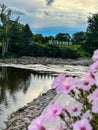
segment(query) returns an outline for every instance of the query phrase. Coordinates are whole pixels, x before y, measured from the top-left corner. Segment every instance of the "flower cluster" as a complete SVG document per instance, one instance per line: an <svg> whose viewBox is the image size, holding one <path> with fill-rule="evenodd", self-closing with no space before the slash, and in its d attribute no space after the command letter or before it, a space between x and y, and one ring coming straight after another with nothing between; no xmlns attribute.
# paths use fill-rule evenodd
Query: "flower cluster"
<svg viewBox="0 0 98 130"><path fill-rule="evenodd" d="M92 59L93 59L93 63L90 66L87 73L80 78L76 77L66 77L63 73L59 75L55 79L51 86L56 90L57 94L60 94L69 95L73 98L67 102L65 106L63 106L58 102L53 103L47 107L44 113L45 114L43 114L32 121L28 128L28 130L46 130L45 123L46 121L50 121L53 122L59 119L61 119L63 123L57 124L58 125L48 129L49 130L98 130L98 48L96 51L95 49Z"/></svg>

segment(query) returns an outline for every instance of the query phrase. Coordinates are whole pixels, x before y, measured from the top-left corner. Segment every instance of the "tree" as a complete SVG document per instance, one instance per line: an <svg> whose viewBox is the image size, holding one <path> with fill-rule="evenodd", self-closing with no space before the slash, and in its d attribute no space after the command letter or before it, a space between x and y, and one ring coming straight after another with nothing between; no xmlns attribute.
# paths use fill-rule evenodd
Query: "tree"
<svg viewBox="0 0 98 130"><path fill-rule="evenodd" d="M50 35L51 36L45 36L43 40L43 43L49 43L49 40L54 40L54 37Z"/></svg>
<svg viewBox="0 0 98 130"><path fill-rule="evenodd" d="M94 50L98 48L98 13L94 14L88 18L88 25L86 33L86 44L85 42L84 47L86 50L87 51L91 53L93 53L93 49Z"/></svg>
<svg viewBox="0 0 98 130"><path fill-rule="evenodd" d="M19 43L24 39L23 34L23 30L24 26L16 21L12 21L12 24L10 30L10 44L14 44Z"/></svg>
<svg viewBox="0 0 98 130"><path fill-rule="evenodd" d="M69 42L71 38L69 34L67 33L58 33L55 37L56 40L61 41Z"/></svg>
<svg viewBox="0 0 98 130"><path fill-rule="evenodd" d="M83 43L85 41L86 37L86 33L82 31L78 32L77 32L72 35L72 42L75 44Z"/></svg>
<svg viewBox="0 0 98 130"><path fill-rule="evenodd" d="M34 41L37 43L42 43L43 39L43 35L41 34L35 34L34 37Z"/></svg>
<svg viewBox="0 0 98 130"><path fill-rule="evenodd" d="M0 16L1 26L2 40L2 58L5 54L6 52L7 54L10 39L11 35L11 30L10 30L13 23L11 20L11 18L12 10L7 8L4 4L1 4L0 7L1 8L0 11ZM17 16L16 21L18 21L19 17L18 18Z"/></svg>
<svg viewBox="0 0 98 130"><path fill-rule="evenodd" d="M31 40L33 35L31 30L30 29L29 25L27 24L26 24L23 29L23 39L25 40L22 40L26 43L30 43Z"/></svg>

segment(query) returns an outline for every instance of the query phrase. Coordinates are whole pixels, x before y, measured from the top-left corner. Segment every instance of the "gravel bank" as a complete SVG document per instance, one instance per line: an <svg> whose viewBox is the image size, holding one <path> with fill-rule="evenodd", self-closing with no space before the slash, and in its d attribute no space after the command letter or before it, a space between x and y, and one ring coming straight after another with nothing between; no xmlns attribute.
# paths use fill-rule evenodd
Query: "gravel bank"
<svg viewBox="0 0 98 130"><path fill-rule="evenodd" d="M10 64L8 63L13 64L21 64L25 65L30 64L44 64L42 65L51 64L57 64L55 65L59 64L62 64L67 65L65 64L70 65L83 65L87 66L91 64L92 62L90 58L86 58L72 59L68 59L54 58L40 57L34 58L36 57L24 57L26 56L22 57L18 59L14 58L8 59L0 59L0 64L3 63Z"/></svg>
<svg viewBox="0 0 98 130"><path fill-rule="evenodd" d="M55 91L52 89L51 89L46 92L48 93L42 93L44 94L37 96L39 97L33 100L33 101L29 103L25 106L22 108L21 108L15 112L11 114L11 116L9 118L7 123L5 124L7 125L5 129L3 130L27 130L28 126L32 119L33 119L41 114L44 109L52 100L56 95Z"/></svg>

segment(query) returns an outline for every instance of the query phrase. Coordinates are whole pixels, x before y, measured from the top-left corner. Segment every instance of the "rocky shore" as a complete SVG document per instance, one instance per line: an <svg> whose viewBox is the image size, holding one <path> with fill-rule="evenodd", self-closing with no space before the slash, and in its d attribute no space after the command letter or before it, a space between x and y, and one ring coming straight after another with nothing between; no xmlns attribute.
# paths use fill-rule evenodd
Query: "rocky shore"
<svg viewBox="0 0 98 130"><path fill-rule="evenodd" d="M3 130L27 130L28 126L32 120L33 119L41 114L44 109L52 100L56 95L55 91L52 89L51 89L46 92L48 93L42 93L44 94L37 96L39 97L33 100L33 101L29 103L25 106L22 108L21 108L15 112L11 114L12 115L8 118L8 122L6 122L6 128Z"/></svg>
<svg viewBox="0 0 98 130"><path fill-rule="evenodd" d="M6 58L4 59L0 59L0 64L3 63L10 64L8 63L13 64L21 64L25 65L30 64L41 64L45 65L50 64L57 64L55 65L61 64L66 65L64 64L71 65L83 65L87 66L92 63L91 59L89 58L84 58L72 59L68 59L54 58L40 57L35 57L37 58L33 57L25 57L25 56L18 59L16 58L7 59Z"/></svg>

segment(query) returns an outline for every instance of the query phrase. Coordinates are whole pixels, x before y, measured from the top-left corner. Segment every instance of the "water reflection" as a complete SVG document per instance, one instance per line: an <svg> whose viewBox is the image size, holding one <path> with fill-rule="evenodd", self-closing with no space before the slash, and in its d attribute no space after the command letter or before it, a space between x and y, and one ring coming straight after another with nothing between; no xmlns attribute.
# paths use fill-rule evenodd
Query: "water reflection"
<svg viewBox="0 0 98 130"><path fill-rule="evenodd" d="M5 68L7 67L4 67L0 68L0 128L1 126L0 130L4 127L4 125L3 121L5 121L8 115L14 111L15 111L19 108L25 105L33 99L37 97L40 93L45 92L50 88L50 84L51 84L53 80L53 76L52 76L45 74L38 73L34 71L31 70L10 68L11 67Z"/></svg>
<svg viewBox="0 0 98 130"><path fill-rule="evenodd" d="M4 67L0 68L0 88L1 92L0 99L0 103L3 101L7 102L6 99L7 101L6 95L7 97L6 92L8 89L9 93L9 94L14 96L14 94L15 92L21 90L19 89L23 89L23 91L25 94L29 86L31 78L30 72L27 70L25 70L25 71L21 69L17 69L17 72L16 69L12 68L2 68Z"/></svg>

